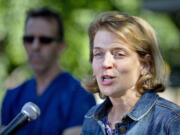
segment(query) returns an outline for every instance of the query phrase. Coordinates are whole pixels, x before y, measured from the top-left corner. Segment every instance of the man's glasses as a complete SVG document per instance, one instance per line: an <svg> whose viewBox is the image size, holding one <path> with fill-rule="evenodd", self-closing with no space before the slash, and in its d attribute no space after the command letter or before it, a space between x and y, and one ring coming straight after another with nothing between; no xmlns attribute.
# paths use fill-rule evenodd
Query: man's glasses
<svg viewBox="0 0 180 135"><path fill-rule="evenodd" d="M38 39L41 44L49 44L53 42L53 41L57 41L57 38L50 37L46 36L38 36L40 37L30 36L24 36L23 39L24 43L32 44L37 37Z"/></svg>

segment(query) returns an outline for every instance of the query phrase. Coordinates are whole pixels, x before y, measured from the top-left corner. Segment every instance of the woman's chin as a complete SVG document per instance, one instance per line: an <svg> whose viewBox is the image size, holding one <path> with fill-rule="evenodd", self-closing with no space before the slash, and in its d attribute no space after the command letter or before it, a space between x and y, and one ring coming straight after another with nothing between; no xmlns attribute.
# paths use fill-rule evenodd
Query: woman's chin
<svg viewBox="0 0 180 135"><path fill-rule="evenodd" d="M102 93L102 94L106 96L111 97L117 95L117 93L112 91L113 90L104 90L100 92Z"/></svg>
<svg viewBox="0 0 180 135"><path fill-rule="evenodd" d="M104 96L113 97L115 98L120 97L125 94L125 91L122 90L122 91L111 89L105 89L101 90L101 92Z"/></svg>

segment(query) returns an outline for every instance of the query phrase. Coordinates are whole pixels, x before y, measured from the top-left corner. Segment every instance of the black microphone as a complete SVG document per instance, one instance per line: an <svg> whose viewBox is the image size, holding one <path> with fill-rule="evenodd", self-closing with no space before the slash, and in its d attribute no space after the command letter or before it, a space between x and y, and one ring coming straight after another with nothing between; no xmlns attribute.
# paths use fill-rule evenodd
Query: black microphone
<svg viewBox="0 0 180 135"><path fill-rule="evenodd" d="M22 108L20 113L8 124L0 134L1 135L11 135L15 133L16 131L27 123L33 120L37 119L37 118L40 114L40 110L38 106L31 102L29 102L25 104Z"/></svg>

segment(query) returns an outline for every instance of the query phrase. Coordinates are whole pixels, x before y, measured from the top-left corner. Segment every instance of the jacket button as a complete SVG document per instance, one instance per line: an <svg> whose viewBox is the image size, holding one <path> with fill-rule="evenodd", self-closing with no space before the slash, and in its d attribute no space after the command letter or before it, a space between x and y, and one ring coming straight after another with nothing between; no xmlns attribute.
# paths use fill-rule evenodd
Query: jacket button
<svg viewBox="0 0 180 135"><path fill-rule="evenodd" d="M120 127L119 128L119 132L122 133L126 132L126 127L122 126Z"/></svg>

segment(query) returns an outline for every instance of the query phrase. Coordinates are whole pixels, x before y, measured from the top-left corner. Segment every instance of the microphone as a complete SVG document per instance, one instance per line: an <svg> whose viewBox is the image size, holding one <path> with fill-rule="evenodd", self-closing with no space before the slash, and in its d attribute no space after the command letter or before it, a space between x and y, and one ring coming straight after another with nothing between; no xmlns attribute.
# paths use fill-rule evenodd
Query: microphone
<svg viewBox="0 0 180 135"><path fill-rule="evenodd" d="M35 104L31 102L27 102L22 108L20 113L10 122L0 134L1 135L11 135L15 133L16 131L27 123L33 120L37 119L37 118L40 114L40 110L38 106Z"/></svg>

